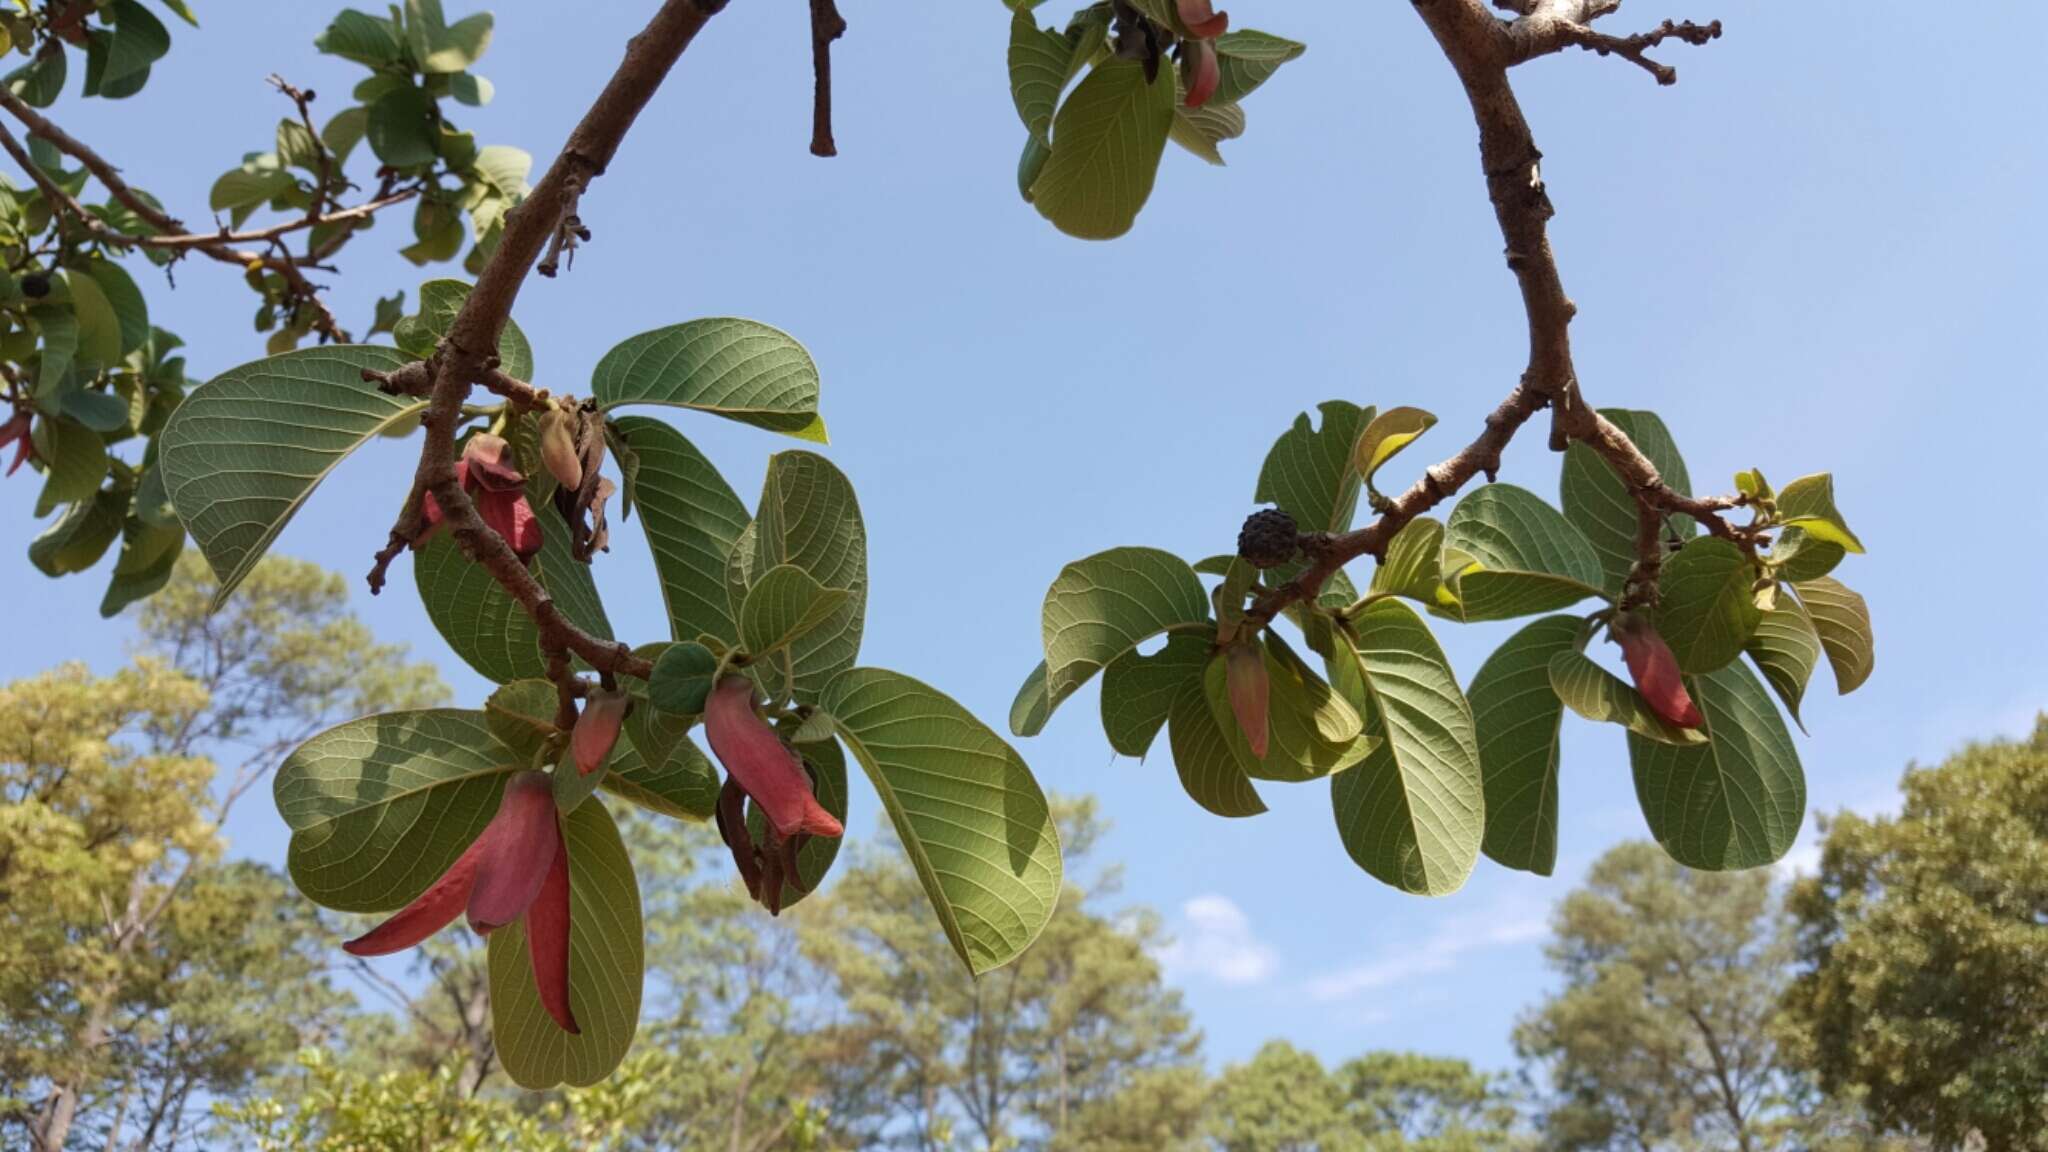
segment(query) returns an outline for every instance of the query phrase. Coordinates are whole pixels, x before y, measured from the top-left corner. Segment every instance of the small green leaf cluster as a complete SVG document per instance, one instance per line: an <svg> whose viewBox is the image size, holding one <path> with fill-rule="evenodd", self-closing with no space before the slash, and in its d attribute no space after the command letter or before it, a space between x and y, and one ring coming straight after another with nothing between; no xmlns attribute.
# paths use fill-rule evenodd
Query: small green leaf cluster
<svg viewBox="0 0 2048 1152"><path fill-rule="evenodd" d="M1188 102L1194 56L1183 50L1176 60L1161 55L1170 45L1195 43L1172 0L1138 0L1121 19L1107 0L1079 9L1061 31L1040 26L1035 11L1044 0L1005 0L1013 12L1007 56L1011 93L1027 135L1018 170L1019 193L1062 232L1085 239L1110 239L1128 232L1151 193L1168 140L1214 165L1224 164L1219 145L1243 135L1247 122L1240 102L1284 64L1306 51L1303 44L1253 30L1232 31L1201 41L1202 51L1212 53L1219 76L1214 91L1192 108Z"/></svg>
<svg viewBox="0 0 2048 1152"><path fill-rule="evenodd" d="M867 773L951 943L971 972L982 973L1018 956L1050 918L1062 890L1060 848L1044 795L1016 750L945 694L901 673L857 665L867 597L867 533L851 481L821 453L796 449L771 456L759 499L750 509L697 447L671 422L620 410L641 404L707 414L822 444L818 372L807 350L785 333L752 320L708 317L627 338L598 361L584 404L556 394L547 403L598 414L620 480L624 519L638 518L653 557L670 624L670 638L634 649L652 668L650 679L616 677L631 701L620 736L597 771L579 774L537 626L504 587L443 531L416 549L415 582L427 612L453 652L498 687L479 709L430 709L365 716L313 738L294 752L276 776L277 807L293 831L288 860L296 884L320 905L353 912L386 912L409 904L447 871L491 821L507 780L521 771L549 770L570 864L570 1001L580 1034L556 1028L538 996L521 924L508 924L488 937L497 1049L513 1079L529 1087L594 1083L618 1064L634 1036L644 963L638 882L607 805L623 801L678 820L711 820L721 797L720 770L692 738L713 685L736 674L750 677L780 740L805 766L819 804L844 821L848 755ZM400 348L356 345L296 350L231 370L193 390L164 432L164 478L170 500L229 595L336 463L374 437L415 429L425 400L383 392L364 372L387 373L433 352L468 295L468 284L433 280L420 288L421 310L395 324ZM530 570L565 618L596 638L615 637L590 567L571 556L565 524L549 518ZM508 404L464 407L465 430L502 436L516 457L531 507L546 508L558 482L539 457L540 412ZM814 891L834 862L839 839L813 836L800 845L781 905ZM533 378L533 354L518 326L507 323L498 352L506 371ZM768 834L758 808L745 821L757 844Z"/></svg>
<svg viewBox="0 0 2048 1152"><path fill-rule="evenodd" d="M1102 726L1116 752L1144 757L1163 727L1183 789L1203 809L1232 818L1265 811L1256 783L1328 780L1339 837L1360 868L1402 891L1438 895L1461 887L1483 853L1507 867L1548 875L1555 864L1563 713L1624 727L1640 803L1652 833L1675 859L1698 869L1752 868L1779 859L1792 845L1805 810L1805 780L1778 703L1796 719L1814 669L1825 655L1843 694L1862 684L1873 666L1873 640L1867 606L1829 571L1861 545L1836 508L1828 475L1807 476L1774 493L1756 471L1743 473L1728 504L1750 510L1753 522L1706 536L1689 516L1664 516L1654 564L1638 553L1638 505L1630 487L1595 451L1574 442L1563 457L1560 504L1509 484L1489 483L1465 494L1444 520L1415 515L1386 544L1362 596L1340 568L1312 600L1289 603L1281 614L1301 641L1256 624L1259 601L1306 570L1302 558L1257 572L1243 557L1215 556L1194 564L1156 548L1120 547L1066 565L1047 593L1041 614L1045 661L1027 676L1011 711L1012 732L1035 736L1063 701L1099 672ZM1372 477L1436 420L1411 407L1378 412L1339 400L1320 405L1320 424L1301 414L1269 452L1254 497L1287 513L1308 541L1349 531L1363 488L1373 508L1389 508ZM1587 653L1589 642L1619 613L1645 614L1670 649L1702 722L1682 727ZM1536 617L1507 639L1463 689L1424 616L1466 624ZM1690 494L1684 463L1663 423L1651 412L1603 412L1633 440L1676 493ZM1632 587L1648 570L1658 574L1649 590Z"/></svg>
<svg viewBox="0 0 2048 1152"><path fill-rule="evenodd" d="M0 447L43 478L36 514L55 518L29 546L30 562L51 577L86 571L117 552L101 612L110 616L164 585L184 545L184 531L170 509L158 463L159 434L188 389L179 337L151 324L145 295L120 260L134 250L161 268L182 256L186 248L134 243L159 238L159 230L116 197L83 205L97 227L87 227L34 182L23 188L0 176L0 365L10 410L0 412ZM253 323L273 353L287 351L315 332L320 314L289 262L328 263L375 214L335 212L356 187L347 170L358 145L367 139L377 172L373 200L414 200L414 242L402 252L416 263L453 259L473 236L468 265L477 268L501 234L504 214L526 194L530 158L519 149L477 143L442 114L445 99L480 106L492 93L488 82L468 71L488 45L493 18L481 13L448 24L437 0L410 0L387 19L345 10L319 39L321 50L365 64L373 74L355 89L356 104L333 115L318 132L296 111L279 121L272 150L252 153L214 183L208 205L239 229L263 208L306 222L303 254L277 246L281 260L251 249L242 275L260 299ZM85 96L120 100L139 91L171 43L163 24L136 0L114 0L65 25L53 6L0 13L0 52L12 48L31 57L0 82L31 107L47 108L64 93L73 48L85 50ZM49 140L30 134L24 145L39 174L74 203L85 196L92 176ZM403 309L403 292L379 302L370 334L391 330ZM192 23L185 4L172 0L165 7Z"/></svg>

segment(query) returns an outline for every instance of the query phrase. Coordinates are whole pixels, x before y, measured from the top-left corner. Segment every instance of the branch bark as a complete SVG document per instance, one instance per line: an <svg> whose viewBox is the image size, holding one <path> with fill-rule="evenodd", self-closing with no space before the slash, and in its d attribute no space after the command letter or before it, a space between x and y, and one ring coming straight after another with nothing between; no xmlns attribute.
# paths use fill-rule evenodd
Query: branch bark
<svg viewBox="0 0 2048 1152"><path fill-rule="evenodd" d="M1429 468L1369 524L1347 533L1304 538L1310 565L1298 578L1262 593L1246 616L1255 626L1267 623L1290 605L1313 600L1326 580L1350 561L1369 554L1379 558L1400 528L1453 494L1478 474L1495 475L1503 448L1539 409L1552 410L1551 447L1560 452L1575 440L1593 449L1622 477L1645 515L1680 512L1695 516L1711 532L1754 549L1756 539L1718 514L1741 503L1733 496L1698 500L1670 488L1629 436L1586 404L1577 379L1568 329L1577 309L1567 294L1546 229L1554 209L1541 174L1541 153L1507 75L1513 66L1581 42L1588 23L1617 9L1621 0L1494 0L1495 5L1518 16L1507 22L1490 13L1484 0L1414 0L1414 6L1455 71L1470 103L1479 134L1480 160L1508 264L1521 290L1528 330L1528 361L1517 385L1488 418L1480 435L1457 454ZM1661 561L1661 544L1639 557L1647 565Z"/></svg>
<svg viewBox="0 0 2048 1152"><path fill-rule="evenodd" d="M630 647L595 637L572 623L506 542L485 524L456 479L454 435L472 387L498 377L496 345L523 283L591 181L604 172L633 122L707 20L723 8L724 0L665 0L648 25L629 42L623 61L567 139L563 149L520 206L508 214L504 234L430 363L433 381L423 422L425 436L414 491L431 491L455 540L533 617L559 687L570 693L573 675L563 654L575 654L608 678L620 673L645 678L651 674L651 663L632 654ZM410 500L400 526L416 515Z"/></svg>

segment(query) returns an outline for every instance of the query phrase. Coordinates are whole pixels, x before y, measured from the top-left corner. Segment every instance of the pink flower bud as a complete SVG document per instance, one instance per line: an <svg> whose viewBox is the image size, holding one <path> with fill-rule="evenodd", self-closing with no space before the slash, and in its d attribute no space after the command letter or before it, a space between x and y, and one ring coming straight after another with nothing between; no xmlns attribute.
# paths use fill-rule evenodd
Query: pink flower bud
<svg viewBox="0 0 2048 1152"><path fill-rule="evenodd" d="M1698 728L1705 720L1685 688L1675 655L1647 618L1634 615L1616 617L1609 629L1622 648L1625 662L1638 690L1654 712L1669 723L1682 728Z"/></svg>
<svg viewBox="0 0 2048 1152"><path fill-rule="evenodd" d="M525 924L529 954L538 993L544 1007L559 1028L571 1034L581 1034L570 1004L569 988L570 940L570 876L567 847L556 852L539 892L526 913Z"/></svg>
<svg viewBox="0 0 2048 1152"><path fill-rule="evenodd" d="M715 687L705 706L706 731L714 752L729 773L765 815L779 839L803 833L832 837L844 835L842 823L816 801L809 776L796 753L784 744L769 725L754 710L753 685L745 676L729 675Z"/></svg>
<svg viewBox="0 0 2048 1152"><path fill-rule="evenodd" d="M583 465L575 444L572 417L562 409L551 407L540 415L538 422L538 441L542 461L561 486L572 491L579 489L583 478Z"/></svg>
<svg viewBox="0 0 2048 1152"><path fill-rule="evenodd" d="M575 724L571 740L573 757L580 775L587 775L603 766L615 746L623 721L632 704L631 696L622 690L598 688L592 692Z"/></svg>
<svg viewBox="0 0 2048 1152"><path fill-rule="evenodd" d="M1269 706L1270 684L1262 650L1257 644L1237 644L1228 649L1226 655L1226 679L1228 696L1235 718L1255 757L1262 760L1267 756L1269 736Z"/></svg>
<svg viewBox="0 0 2048 1152"><path fill-rule="evenodd" d="M1177 7L1180 20L1193 38L1206 40L1221 36L1228 28L1228 13L1214 13L1211 0L1178 0Z"/></svg>

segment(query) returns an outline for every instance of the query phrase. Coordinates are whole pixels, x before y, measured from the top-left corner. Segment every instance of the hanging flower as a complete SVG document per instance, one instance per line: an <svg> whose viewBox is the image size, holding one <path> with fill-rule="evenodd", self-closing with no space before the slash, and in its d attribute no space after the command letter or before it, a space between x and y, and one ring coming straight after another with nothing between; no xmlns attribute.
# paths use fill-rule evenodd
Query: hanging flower
<svg viewBox="0 0 2048 1152"><path fill-rule="evenodd" d="M843 836L843 824L817 801L801 758L783 742L755 710L753 685L745 676L731 675L720 681L705 704L705 726L714 752L727 769L716 809L716 823L750 895L775 915L781 910L785 887L803 891L797 856L810 836ZM764 842L757 845L747 825L745 808L750 798L766 823Z"/></svg>
<svg viewBox="0 0 2048 1152"><path fill-rule="evenodd" d="M509 461L509 444L501 437L479 432L469 438L455 467L458 483L471 498L484 522L505 540L522 561L531 559L540 549L542 543L541 528L526 498L523 475ZM444 516L431 490L422 494L422 531L415 543L415 548L433 536Z"/></svg>
<svg viewBox="0 0 2048 1152"><path fill-rule="evenodd" d="M1226 653L1226 682L1228 698L1237 723L1255 757L1263 761L1267 755L1269 739L1269 678L1261 648L1254 642L1233 645Z"/></svg>
<svg viewBox="0 0 2048 1152"><path fill-rule="evenodd" d="M1682 728L1699 728L1705 720L1685 688L1675 655L1647 617L1635 613L1616 617L1609 630L1623 650L1624 659L1638 690L1655 713L1668 722Z"/></svg>
<svg viewBox="0 0 2048 1152"><path fill-rule="evenodd" d="M343 943L344 951L357 956L385 955L418 945L466 911L469 927L482 935L523 918L539 999L560 1028L569 1033L580 1032L569 1003L569 863L547 773L520 772L508 780L499 810L476 841L418 898L364 935Z"/></svg>
<svg viewBox="0 0 2048 1152"><path fill-rule="evenodd" d="M26 411L18 411L0 427L0 449L13 442L17 446L12 464L7 468L6 476L11 476L34 454L31 433L31 415Z"/></svg>
<svg viewBox="0 0 2048 1152"><path fill-rule="evenodd" d="M592 692L572 730L571 745L574 760L580 775L587 775L601 767L609 757L620 733L623 721L633 705L630 695L623 690L598 688Z"/></svg>
<svg viewBox="0 0 2048 1152"><path fill-rule="evenodd" d="M1228 28L1228 13L1215 13L1211 0L1177 0L1177 9L1180 20L1193 38L1204 40L1212 39L1222 35Z"/></svg>
<svg viewBox="0 0 2048 1152"><path fill-rule="evenodd" d="M1184 105L1189 108L1200 108L1212 97L1220 83L1220 68L1214 45L1208 40L1188 41L1182 61L1187 74L1185 78L1186 90Z"/></svg>

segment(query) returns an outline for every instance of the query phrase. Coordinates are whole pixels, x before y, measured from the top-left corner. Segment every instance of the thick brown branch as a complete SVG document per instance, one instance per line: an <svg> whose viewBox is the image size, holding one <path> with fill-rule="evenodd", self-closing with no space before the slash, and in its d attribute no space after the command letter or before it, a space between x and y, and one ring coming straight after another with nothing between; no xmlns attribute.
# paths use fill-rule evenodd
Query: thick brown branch
<svg viewBox="0 0 2048 1152"><path fill-rule="evenodd" d="M1305 539L1311 567L1289 583L1262 593L1247 615L1255 625L1267 623L1290 605L1312 600L1327 579L1352 559L1382 555L1389 540L1411 519L1437 505L1483 471L1491 479L1506 444L1534 413L1547 406L1553 410L1552 447L1561 451L1573 441L1585 443L1607 461L1629 487L1645 519L1676 511L1695 516L1711 532L1753 549L1757 541L1752 531L1729 525L1719 512L1735 505L1722 499L1697 500L1672 490L1627 435L1587 404L1580 393L1568 330L1577 309L1565 291L1546 227L1554 211L1541 174L1541 154L1508 78L1509 69L1523 61L1576 43L1586 24L1615 10L1620 0L1493 0L1493 5L1519 14L1512 22L1493 16L1484 0L1415 0L1414 4L1456 72L1473 110L1490 201L1505 244L1505 258L1521 290L1528 329L1528 361L1517 386L1489 418L1482 434L1453 457L1427 469L1421 479L1389 503L1373 522L1346 534ZM1693 34L1672 30L1644 43L1645 48L1669 35L1700 43Z"/></svg>
<svg viewBox="0 0 2048 1152"><path fill-rule="evenodd" d="M812 154L821 157L831 157L837 154L833 131L833 94L831 70L831 45L846 32L848 26L833 0L809 0L814 82L813 134L810 150Z"/></svg>
<svg viewBox="0 0 2048 1152"><path fill-rule="evenodd" d="M625 57L525 201L508 215L504 233L432 361L434 379L423 423L426 433L415 488L433 492L446 524L466 553L488 572L536 622L543 651L576 655L604 675L628 674L645 679L652 672L649 662L633 655L629 647L592 636L565 618L546 590L499 535L486 526L454 475L454 434L473 385L503 385L512 379L496 371L497 342L526 277L592 179L603 173L635 119L706 21L723 7L723 0L666 0L649 23L627 46ZM551 657L551 669L568 665Z"/></svg>

